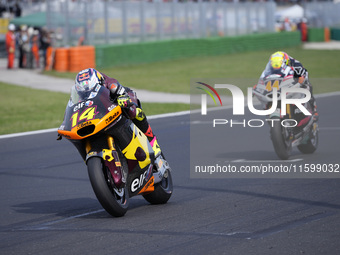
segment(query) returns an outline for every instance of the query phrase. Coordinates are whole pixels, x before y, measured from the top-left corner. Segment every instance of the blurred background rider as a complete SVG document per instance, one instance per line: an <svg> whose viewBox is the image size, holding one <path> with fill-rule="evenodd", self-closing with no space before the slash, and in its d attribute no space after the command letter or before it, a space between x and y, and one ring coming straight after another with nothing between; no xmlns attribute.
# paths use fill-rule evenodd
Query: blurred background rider
<svg viewBox="0 0 340 255"><path fill-rule="evenodd" d="M316 104L315 99L313 95L312 86L309 80L308 71L304 67L301 62L295 59L290 56L285 52L281 51L276 51L278 52L273 53L270 57L269 63L273 69L281 70L285 71L286 67L291 67L291 68L294 72L294 77L301 85L301 86L306 88L310 90L311 96L310 103L313 109L313 114L316 119L318 115L318 114L316 110Z"/></svg>

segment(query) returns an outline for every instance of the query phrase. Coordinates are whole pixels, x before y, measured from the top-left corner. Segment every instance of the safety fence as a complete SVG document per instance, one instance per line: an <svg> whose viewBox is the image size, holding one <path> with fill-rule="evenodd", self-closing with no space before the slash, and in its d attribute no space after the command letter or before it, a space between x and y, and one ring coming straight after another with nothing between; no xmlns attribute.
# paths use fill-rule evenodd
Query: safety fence
<svg viewBox="0 0 340 255"><path fill-rule="evenodd" d="M220 37L196 39L171 40L120 45L102 45L94 47L90 46L84 46L64 48L56 48L54 58L54 69L58 71L64 71L77 72L85 68L92 67L97 67L101 68L122 65L145 63L173 59L197 56L209 56L265 49L273 49L300 45L301 41L301 37L299 32L283 32L281 33L270 33L229 37Z"/></svg>
<svg viewBox="0 0 340 255"><path fill-rule="evenodd" d="M84 38L84 43L93 45L108 44L123 44L141 42L178 39L201 38L220 36L232 36L256 33L274 32L274 19L276 6L274 2L241 2L204 1L200 0L196 2L191 1L183 2L171 1L173 2L154 1L150 2L144 1L101 1L97 0L89 1L59 1L51 0L46 2L46 23L48 28L60 36L56 44L61 46L76 45L80 38Z"/></svg>
<svg viewBox="0 0 340 255"><path fill-rule="evenodd" d="M299 31L293 32L267 33L229 37L221 37L194 39L170 40L159 41L127 44L123 45L111 45L85 46L65 48L57 48L55 52L54 65L54 69L58 71L66 71L77 72L90 66L102 68L123 65L146 63L172 59L200 56L210 56L266 49L275 49L301 45L301 35ZM310 28L308 31L308 42L319 42L333 40L340 40L340 29L334 28Z"/></svg>
<svg viewBox="0 0 340 255"><path fill-rule="evenodd" d="M338 1L331 1L327 2L321 1L323 2L306 2L303 4L304 10L304 16L308 19L308 23L309 27L315 28L334 27L340 27L340 2Z"/></svg>
<svg viewBox="0 0 340 255"><path fill-rule="evenodd" d="M249 2L205 1L201 0L180 2L176 1L111 1L96 0L86 1L71 1L49 0L46 4L46 26L57 34L56 46L75 46L80 42L90 45L113 44L124 44L142 42L179 39L204 38L219 36L234 36L258 33L266 33L275 31L276 5L274 1ZM340 3L334 2L303 2L302 6L310 28L319 28L340 26Z"/></svg>

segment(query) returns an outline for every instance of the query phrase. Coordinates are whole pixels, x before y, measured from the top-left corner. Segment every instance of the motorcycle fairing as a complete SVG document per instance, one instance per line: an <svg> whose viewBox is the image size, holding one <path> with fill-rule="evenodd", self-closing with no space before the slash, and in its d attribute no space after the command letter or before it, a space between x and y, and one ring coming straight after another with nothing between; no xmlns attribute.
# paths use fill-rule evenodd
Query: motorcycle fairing
<svg viewBox="0 0 340 255"><path fill-rule="evenodd" d="M139 194L145 194L150 193L154 191L154 176L151 176L151 177L143 187L138 193Z"/></svg>
<svg viewBox="0 0 340 255"><path fill-rule="evenodd" d="M137 160L139 165L140 169L143 169L148 166L148 165L153 163L153 155L154 153L152 148L147 138L142 131L139 130L138 127L131 123L130 127L133 133L132 134L132 138L130 142L122 151L122 152L127 159L132 160Z"/></svg>
<svg viewBox="0 0 340 255"><path fill-rule="evenodd" d="M120 116L122 112L120 107L118 106L117 106L103 117L104 118L90 120L83 122L75 126L69 130L65 130L59 129L58 132L60 135L64 136L69 139L76 140L78 140L86 138L95 134L107 127L107 125L111 123Z"/></svg>
<svg viewBox="0 0 340 255"><path fill-rule="evenodd" d="M126 159L129 166L130 171L127 183L129 187L130 196L152 192L154 189L154 178L152 174L153 170L154 158L154 152L147 138L143 132L135 125L131 122L129 129L132 134L130 142L123 149L122 147L122 152Z"/></svg>
<svg viewBox="0 0 340 255"><path fill-rule="evenodd" d="M154 176L152 175L153 171L153 165L151 164L143 171L135 171L128 176L127 187L128 185L129 195L130 197L141 194L146 194L152 192L154 189Z"/></svg>
<svg viewBox="0 0 340 255"><path fill-rule="evenodd" d="M76 103L70 100L66 108L65 113L64 120L58 131L59 134L69 139L74 140L79 140L93 135L97 133L105 128L120 116L122 113L120 106L112 103L109 99L109 91L105 87L99 86L94 89L95 96L88 98L84 98L84 100Z"/></svg>

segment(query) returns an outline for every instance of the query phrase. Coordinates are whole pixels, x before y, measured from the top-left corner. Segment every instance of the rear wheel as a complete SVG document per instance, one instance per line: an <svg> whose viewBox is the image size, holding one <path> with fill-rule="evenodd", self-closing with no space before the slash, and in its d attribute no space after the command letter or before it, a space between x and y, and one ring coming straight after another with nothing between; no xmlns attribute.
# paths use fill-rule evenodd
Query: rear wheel
<svg viewBox="0 0 340 255"><path fill-rule="evenodd" d="M143 195L143 196L149 203L154 204L162 204L167 203L171 196L173 191L173 187L171 171L170 170L166 170L162 179L160 182L155 184L155 188L154 191L148 194Z"/></svg>
<svg viewBox="0 0 340 255"><path fill-rule="evenodd" d="M292 148L291 144L291 140L289 138L289 134L287 128L281 126L281 121L273 121L270 123L273 123L271 129L270 128L271 138L272 142L276 153L280 159L285 160L286 160L290 157ZM280 119L278 118L271 118L274 119Z"/></svg>
<svg viewBox="0 0 340 255"><path fill-rule="evenodd" d="M114 184L113 179L109 170L103 164L101 158L97 157L90 157L87 162L89 178L91 182L92 187L97 198L103 207L107 212L113 216L118 217L124 216L127 211L129 203L129 198L126 186L122 188L118 189Z"/></svg>

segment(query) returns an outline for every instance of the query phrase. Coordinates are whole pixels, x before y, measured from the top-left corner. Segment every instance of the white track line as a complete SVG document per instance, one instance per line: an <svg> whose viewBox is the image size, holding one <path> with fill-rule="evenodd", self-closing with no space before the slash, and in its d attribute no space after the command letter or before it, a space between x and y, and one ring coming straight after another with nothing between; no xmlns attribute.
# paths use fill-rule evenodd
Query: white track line
<svg viewBox="0 0 340 255"><path fill-rule="evenodd" d="M99 213L106 211L104 209L100 209L95 211L80 214L72 216L67 217L62 219L56 220L51 221L40 224L20 228L19 230L27 231L28 230L45 230L49 228L53 225L77 218Z"/></svg>
<svg viewBox="0 0 340 255"><path fill-rule="evenodd" d="M0 139L11 138L25 136L29 135L33 135L52 132L57 132L57 128L52 128L50 129L39 130L33 131L25 132L10 134L4 135L0 135Z"/></svg>

